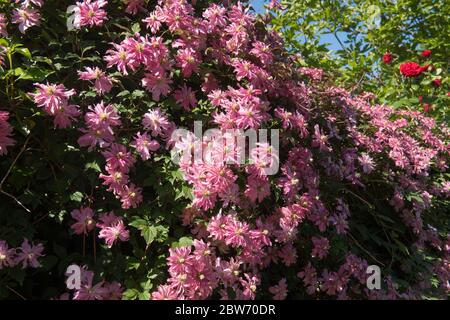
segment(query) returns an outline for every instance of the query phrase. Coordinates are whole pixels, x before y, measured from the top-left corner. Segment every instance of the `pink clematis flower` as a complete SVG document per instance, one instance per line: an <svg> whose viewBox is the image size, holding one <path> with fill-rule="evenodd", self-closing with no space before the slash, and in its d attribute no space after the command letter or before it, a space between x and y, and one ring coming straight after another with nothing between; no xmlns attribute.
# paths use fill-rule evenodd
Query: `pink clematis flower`
<svg viewBox="0 0 450 320"><path fill-rule="evenodd" d="M13 10L12 23L17 24L19 24L19 28L20 32L24 34L28 28L32 27L33 26L38 26L40 23L40 14L37 10L30 8L25 7L21 7Z"/></svg>
<svg viewBox="0 0 450 320"><path fill-rule="evenodd" d="M133 208L137 208L140 203L141 203L143 199L142 194L142 189L137 187L132 183L131 182L130 186L125 185L119 194L120 199L122 204L122 208L125 209Z"/></svg>
<svg viewBox="0 0 450 320"><path fill-rule="evenodd" d="M73 300L104 300L109 294L109 290L104 286L105 282L102 281L94 285L93 284L94 273L83 268L82 271L82 275L81 288L75 292Z"/></svg>
<svg viewBox="0 0 450 320"><path fill-rule="evenodd" d="M107 63L107 67L110 68L113 66L116 66L119 72L120 72L124 75L128 75L127 67L131 69L130 63L131 59L130 55L129 55L125 49L125 48L120 45L113 43L113 45L114 49L110 49L106 51L106 56L105 54L104 59Z"/></svg>
<svg viewBox="0 0 450 320"><path fill-rule="evenodd" d="M127 174L113 168L109 165L106 165L105 167L108 174L100 174L99 177L104 180L103 185L105 185L109 186L108 191L112 191L115 194L120 194L122 191L125 185L129 182L129 178Z"/></svg>
<svg viewBox="0 0 450 320"><path fill-rule="evenodd" d="M69 127L72 123L74 121L76 121L76 119L81 113L79 109L79 106L75 105L68 105L64 106L61 106L56 112L54 120L54 126L57 128L65 128Z"/></svg>
<svg viewBox="0 0 450 320"><path fill-rule="evenodd" d="M235 67L236 79L239 81L243 79L244 78L251 79L254 77L255 67L253 64L248 61L241 59L235 59L237 60L233 63L234 69Z"/></svg>
<svg viewBox="0 0 450 320"><path fill-rule="evenodd" d="M273 60L273 55L272 55L270 47L266 44L262 42L256 40L253 44L253 49L249 52L259 58L263 65L269 65Z"/></svg>
<svg viewBox="0 0 450 320"><path fill-rule="evenodd" d="M142 134L138 132L131 145L132 147L136 148L136 150L144 161L148 160L151 156L151 152L153 152L159 149L160 145L158 141L154 140L151 139L146 132Z"/></svg>
<svg viewBox="0 0 450 320"><path fill-rule="evenodd" d="M132 154L123 145L114 143L107 151L102 152L102 155L106 158L107 164L110 168L115 169L121 172L128 173L130 168L133 166L136 160Z"/></svg>
<svg viewBox="0 0 450 320"><path fill-rule="evenodd" d="M105 298L105 300L121 300L122 298L123 289L120 283L116 281L111 282L113 283L105 283L104 285L104 289L107 291L104 296Z"/></svg>
<svg viewBox="0 0 450 320"><path fill-rule="evenodd" d="M190 255L191 251L191 247L187 246L185 247L181 247L177 248L169 249L169 253L170 255L167 259L167 264L169 267L169 272L172 274L181 274L186 273L193 262L192 258Z"/></svg>
<svg viewBox="0 0 450 320"><path fill-rule="evenodd" d="M146 27L154 34L157 32L158 32L162 25L162 20L161 16L154 12L153 11L147 18L142 21L145 23L146 23Z"/></svg>
<svg viewBox="0 0 450 320"><path fill-rule="evenodd" d="M280 0L270 0L269 4L267 5L270 10L283 10L283 7L279 1Z"/></svg>
<svg viewBox="0 0 450 320"><path fill-rule="evenodd" d="M35 103L40 107L43 107L44 111L51 115L55 115L60 108L67 105L69 98L75 94L75 90L67 90L63 84L49 84L45 85L43 84L35 83L34 85L39 88L37 94L30 93L29 95L33 98Z"/></svg>
<svg viewBox="0 0 450 320"><path fill-rule="evenodd" d="M369 155L365 153L361 154L361 156L357 157L362 167L364 173L369 173L373 171L374 167L374 162L370 155Z"/></svg>
<svg viewBox="0 0 450 320"><path fill-rule="evenodd" d="M99 238L104 238L107 245L107 246L111 248L115 242L119 240L122 241L128 241L129 239L129 232L125 227L123 222L121 218L119 218L118 221L111 223L111 225L106 227L102 228L99 234Z"/></svg>
<svg viewBox="0 0 450 320"><path fill-rule="evenodd" d="M71 212L71 215L77 222L71 225L71 230L72 228L77 235L86 234L95 228L96 224L95 220L93 218L93 214L94 214L91 208L86 207L81 207L80 209L76 209Z"/></svg>
<svg viewBox="0 0 450 320"><path fill-rule="evenodd" d="M174 93L175 98L177 103L179 103L185 110L189 111L191 106L193 108L197 105L197 100L195 96L195 91L192 91L192 89L184 84L181 88L177 89Z"/></svg>
<svg viewBox="0 0 450 320"><path fill-rule="evenodd" d="M114 224L121 220L121 217L117 216L112 212L106 212L108 213L101 214L98 220L100 221L95 225L101 229L109 227Z"/></svg>
<svg viewBox="0 0 450 320"><path fill-rule="evenodd" d="M74 24L75 27L80 28L86 26L101 26L107 19L107 15L106 11L102 8L109 3L105 0L95 0L93 1L89 0L85 0L82 2L77 2L76 4Z"/></svg>
<svg viewBox="0 0 450 320"><path fill-rule="evenodd" d="M130 14L135 15L137 14L139 10L143 10L144 8L144 0L125 0L126 6L127 4L126 12Z"/></svg>
<svg viewBox="0 0 450 320"><path fill-rule="evenodd" d="M4 111L0 111L0 156L6 154L7 154L7 147L15 145L15 141L11 138L13 130L12 126L8 123L9 115L9 113Z"/></svg>
<svg viewBox="0 0 450 320"><path fill-rule="evenodd" d="M243 246L246 244L247 238L249 233L249 229L248 225L242 222L232 219L225 227L225 243L234 247Z"/></svg>
<svg viewBox="0 0 450 320"><path fill-rule="evenodd" d="M317 123L314 127L314 131L313 140L311 145L314 147L319 148L320 151L330 152L333 149L329 146L328 141L329 137L325 134L324 134L322 130L318 124Z"/></svg>
<svg viewBox="0 0 450 320"><path fill-rule="evenodd" d="M173 286L167 285L160 285L156 291L152 293L152 300L177 300L179 295L177 291Z"/></svg>
<svg viewBox="0 0 450 320"><path fill-rule="evenodd" d="M75 105L69 105L68 99L75 94L75 90L66 90L65 86L61 84L58 85L54 84L47 84L47 85L35 83L38 88L38 92L34 94L32 93L29 94L34 100L38 107L42 107L47 114L54 116L54 126L57 128L68 128L74 120L82 113L78 110L79 106Z"/></svg>
<svg viewBox="0 0 450 320"><path fill-rule="evenodd" d="M247 188L245 191L245 195L250 199L252 203L261 202L268 196L270 195L270 184L267 179L266 176L258 177L260 176L251 175L248 177Z"/></svg>
<svg viewBox="0 0 450 320"><path fill-rule="evenodd" d="M244 289L242 293L242 295L241 299L250 300L251 300L255 299L256 295L257 287L260 283L260 279L256 276L251 274L246 273L244 274L245 278L245 279L241 278L240 282Z"/></svg>
<svg viewBox="0 0 450 320"><path fill-rule="evenodd" d="M170 129L171 125L165 113L159 108L154 108L156 109L151 109L145 114L143 118L142 123L145 129L150 130L152 135L155 136L164 135Z"/></svg>
<svg viewBox="0 0 450 320"><path fill-rule="evenodd" d="M4 241L0 239L0 271L4 267L14 267L16 263L15 264L15 260L16 250L12 248L9 248L8 244Z"/></svg>
<svg viewBox="0 0 450 320"><path fill-rule="evenodd" d="M87 67L86 66L85 71L78 71L79 79L82 80L95 81L94 86L95 86L95 90L101 95L110 92L113 86L111 78L110 78L106 75L104 71L101 70L97 67L93 68Z"/></svg>
<svg viewBox="0 0 450 320"><path fill-rule="evenodd" d="M85 116L85 121L89 128L96 130L101 130L108 131L112 134L113 132L112 127L121 125L120 117L117 112L113 105L105 105L103 101L93 107L88 107L91 112L87 112Z"/></svg>
<svg viewBox="0 0 450 320"><path fill-rule="evenodd" d="M328 239L324 237L312 237L313 247L313 249L311 255L312 257L316 257L316 256L320 259L322 259L327 256L329 248L330 248Z"/></svg>
<svg viewBox="0 0 450 320"><path fill-rule="evenodd" d="M158 72L154 74L146 73L144 78L142 80L142 84L148 91L152 93L152 97L154 101L159 101L161 96L165 96L169 93L170 89L170 85L172 82L172 80L168 79L164 73Z"/></svg>
<svg viewBox="0 0 450 320"><path fill-rule="evenodd" d="M42 256L42 253L44 249L43 245L41 244L34 245L29 243L28 239L25 238L20 248L18 248L18 252L16 260L16 264L22 263L22 268L25 268L29 267L36 268L40 267L40 263L38 262L38 258Z"/></svg>
<svg viewBox="0 0 450 320"><path fill-rule="evenodd" d="M179 67L181 67L183 76L187 78L190 77L193 72L197 72L198 71L198 67L201 61L199 56L198 53L191 48L186 48L178 51L176 58Z"/></svg>
<svg viewBox="0 0 450 320"><path fill-rule="evenodd" d="M4 37L8 37L7 26L7 24L8 22L6 17L5 14L1 13L0 14L0 36Z"/></svg>
<svg viewBox="0 0 450 320"><path fill-rule="evenodd" d="M84 134L76 141L82 147L88 147L88 151L92 151L97 145L101 148L105 148L109 146L115 139L113 133L109 130L100 128L96 129L85 129L83 128L79 130Z"/></svg>
<svg viewBox="0 0 450 320"><path fill-rule="evenodd" d="M226 14L226 9L216 4L212 4L204 11L203 16L205 18L209 21L209 28L222 27L226 26L227 22L225 12Z"/></svg>
<svg viewBox="0 0 450 320"><path fill-rule="evenodd" d="M278 283L278 284L269 288L269 292L273 294L274 295L273 299L276 300L285 300L287 296L288 291L287 289L286 278L282 278Z"/></svg>

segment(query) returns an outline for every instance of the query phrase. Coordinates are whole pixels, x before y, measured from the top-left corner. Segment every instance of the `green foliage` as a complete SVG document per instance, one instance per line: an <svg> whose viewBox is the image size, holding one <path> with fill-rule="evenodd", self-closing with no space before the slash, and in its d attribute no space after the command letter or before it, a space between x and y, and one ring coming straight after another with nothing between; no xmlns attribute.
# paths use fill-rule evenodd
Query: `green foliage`
<svg viewBox="0 0 450 320"><path fill-rule="evenodd" d="M124 289L123 298L130 300L140 299L148 300L152 291L167 280L167 257L169 249L193 245L192 231L180 223L183 212L190 205L193 195L180 170L171 160L167 152L156 155L148 162L139 161L132 171L133 182L143 187L144 203L137 209L121 210L119 201L102 185L99 176L106 161L99 152L88 152L76 143L81 133L75 129L55 130L51 120L28 96L36 82L62 83L68 88L78 88L73 101L84 111L99 100L92 86L78 80L77 71L86 66L104 66L102 55L115 42L144 30L144 24L124 13L124 3L120 0L109 0L108 14L113 17L101 28L68 31L66 26L67 8L74 1L46 0L43 9L41 27L32 28L23 36L17 30L6 39L0 39L0 45L5 48L5 63L0 68L0 109L10 111L16 144L0 162L0 239L7 239L10 247L19 247L24 237L44 243L46 255L40 261L43 268L22 270L18 267L0 270L0 298L17 299L17 292L27 298L48 299L66 291L64 270L71 264L86 264L97 276L97 280L120 281ZM446 95L449 43L448 32L438 38L448 20L448 4L431 1L397 1L397 9L383 1L382 29L369 29L360 25L372 15L362 9L363 2L317 1L287 1L288 9L284 14L273 13L272 25L281 31L291 52L302 53L297 65L323 68L329 75L317 92L337 83L351 89L355 93L374 90L380 102L386 102L400 108L417 107L419 94L438 106L435 116L444 121L449 99ZM345 182L322 180L320 186L322 201L331 206L337 198L344 197L348 202L352 215L350 236L330 235L334 250L331 263L336 266L342 262L342 252L353 252L374 261L385 261L386 273L393 274L403 266L418 272L432 265L438 255L410 250L415 238L387 202L393 191L385 176L381 182L371 181L366 190ZM191 129L193 120L209 120L214 108L200 91L201 75L195 73L189 80L199 99L196 107L188 113L170 97L157 102L142 87L141 81L144 71L140 70L127 77L112 72L115 84L112 92L102 97L105 103L113 103L121 115L122 125L118 130L119 142L128 145L136 131L141 129L142 116L149 108L158 107L167 112L177 125ZM130 239L108 248L95 232L75 236L69 227L74 221L69 213L82 206L91 206L95 213L95 220L101 214L113 211L124 219L130 232ZM398 74L398 63L414 57L419 60L417 50L431 48L434 68L420 79L404 81ZM308 298L293 266L286 269L280 262L262 276L263 298L271 297L266 289L274 278L288 277L292 298ZM258 217L270 214L282 203L282 190L275 188L275 177L272 186L275 191L256 209L242 209L247 220L254 222ZM430 25L412 30L414 36L405 36L404 41L398 41L396 28L403 31L401 23L410 19L415 5L419 6L423 17L429 18ZM301 264L310 259L310 238L317 234L317 228L306 223L300 227L297 247ZM448 231L448 201L433 201L433 210L423 220ZM342 42L343 49L331 54L320 40L320 35L329 31L340 39L343 31L349 35ZM232 70L216 70L223 88L237 85ZM380 57L387 49L395 54L395 63L387 67L379 63ZM172 78L174 89L186 82L178 70L174 70ZM410 192L405 200L416 203L423 202L422 195ZM319 109L327 110L331 106L319 98L313 103ZM442 87L433 89L429 81L438 77L442 80ZM449 174L432 176L437 183L449 180ZM9 8L11 2L1 1L0 10ZM389 159L375 159L377 163L388 166ZM197 1L198 10L211 1ZM240 175L238 183L245 188L245 178ZM314 164L323 159L319 154L314 154ZM286 142L298 139L286 133ZM367 126L365 134L370 135L373 128ZM281 155L282 163L286 161L287 151ZM276 106L278 97L274 97L270 104ZM171 47L171 38L167 36L167 46ZM299 144L311 142L310 136ZM153 7L157 1L146 1ZM431 278L434 288L439 283ZM279 106L291 102L280 101ZM336 151L341 148L336 141ZM365 0L364 5L373 4Z"/></svg>
<svg viewBox="0 0 450 320"><path fill-rule="evenodd" d="M433 104L431 114L439 121L448 121L449 117L450 98L447 94L450 90L449 86L450 48L450 36L448 31L450 24L450 5L448 1L423 0L352 0L348 1L332 0L286 0L281 2L287 10L271 12L273 28L281 32L290 50L301 55L301 64L323 68L337 83L355 93L367 91L375 93L378 101L400 108L423 111L425 104ZM399 65L407 61L416 61L422 65L429 64L434 67L417 79L406 79L399 74ZM332 36L340 46L338 50L330 52L322 40L325 35ZM381 58L387 51L393 54L393 62L388 65L382 63ZM421 58L420 53L426 49L433 50L429 59ZM431 84L434 79L440 79L442 83L438 88ZM418 101L422 96L422 104Z"/></svg>
<svg viewBox="0 0 450 320"><path fill-rule="evenodd" d="M116 4L108 9L108 14L117 18L107 22L107 27L91 32L85 29L68 31L66 24L66 9L74 1L47 0L41 12L42 19L40 27L30 28L24 36L17 31L7 38L0 38L0 45L6 49L4 66L0 65L0 107L7 110L13 115L10 121L14 128L17 148L11 150L0 162L0 180L6 178L0 187L12 197L0 194L0 239L8 239L9 246L18 247L24 238L37 239L45 245L45 257L41 262L44 268L37 271L14 269L0 271L0 298L17 298L15 292L5 288L17 289L22 296L48 299L65 290L64 273L68 265L75 263L89 263L90 267L106 279L123 279L126 290L123 296L127 299L148 299L154 283L160 283L165 280L167 250L177 239L174 232L169 226L178 219L192 196L190 190L167 155L156 157L151 164L142 163L135 169L134 180L144 187L143 193L148 201L138 209L123 211L115 197L101 186L98 177L105 162L101 155L80 149L76 143L80 133L76 130L57 130L49 117L44 116L44 112L34 104L28 94L34 90L33 82L63 83L68 87L77 87L79 83L77 72L84 66L95 66L103 61L101 53L110 48L110 43L139 31L141 27L132 16L124 15L124 5L122 1L109 1ZM130 223L130 241L118 248L108 249L100 239L73 235L68 232L73 221L69 213L74 209L92 204L96 215L114 210L116 214L124 216ZM115 91L103 98L106 103L113 103L122 115L124 124L120 131L126 142L132 138L131 128L139 127L143 114L151 107L157 106L166 111L174 107L173 98L156 104L148 93L143 90L139 79L120 79L118 74L110 74L116 78ZM96 101L96 92L85 82L73 101L85 109ZM0 12L9 12L10 2L0 3ZM177 105L178 110L170 113L177 119L183 112ZM33 288L36 283L46 283L46 288ZM32 272L34 277L25 277Z"/></svg>

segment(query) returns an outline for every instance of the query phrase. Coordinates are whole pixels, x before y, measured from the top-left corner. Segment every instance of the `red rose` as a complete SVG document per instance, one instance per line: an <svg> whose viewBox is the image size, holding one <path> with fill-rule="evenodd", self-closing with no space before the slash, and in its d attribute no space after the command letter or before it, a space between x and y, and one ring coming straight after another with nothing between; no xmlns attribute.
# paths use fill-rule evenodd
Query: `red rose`
<svg viewBox="0 0 450 320"><path fill-rule="evenodd" d="M416 77L418 76L428 68L428 65L424 67L421 67L418 63L414 62L407 62L400 65L400 71L403 76L408 77Z"/></svg>
<svg viewBox="0 0 450 320"><path fill-rule="evenodd" d="M424 112L427 113L431 112L432 110L433 105L431 104L424 104Z"/></svg>
<svg viewBox="0 0 450 320"><path fill-rule="evenodd" d="M422 104L423 97L421 96L418 97L419 104Z"/></svg>
<svg viewBox="0 0 450 320"><path fill-rule="evenodd" d="M383 55L382 59L383 63L388 64L390 64L392 61L393 57L391 53L387 52Z"/></svg>
<svg viewBox="0 0 450 320"><path fill-rule="evenodd" d="M441 80L440 79L436 79L432 81L433 85L436 87L440 87L441 83Z"/></svg>
<svg viewBox="0 0 450 320"><path fill-rule="evenodd" d="M430 50L424 50L421 54L422 57L429 57L431 55L432 51Z"/></svg>
<svg viewBox="0 0 450 320"><path fill-rule="evenodd" d="M428 69L433 70L434 68L431 64L431 66L428 64L426 65L422 67L421 66L422 72L428 71Z"/></svg>

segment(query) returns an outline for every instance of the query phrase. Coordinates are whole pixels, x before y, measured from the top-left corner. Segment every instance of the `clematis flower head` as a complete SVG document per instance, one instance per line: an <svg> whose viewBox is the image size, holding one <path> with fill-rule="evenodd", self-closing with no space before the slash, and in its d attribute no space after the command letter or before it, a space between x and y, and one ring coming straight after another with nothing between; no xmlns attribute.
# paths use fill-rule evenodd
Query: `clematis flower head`
<svg viewBox="0 0 450 320"><path fill-rule="evenodd" d="M76 3L77 9L76 7L75 12L74 27L80 28L86 26L92 27L95 26L102 26L107 19L107 14L103 7L107 5L108 2L105 0L84 0L84 1Z"/></svg>
<svg viewBox="0 0 450 320"><path fill-rule="evenodd" d="M76 209L71 212L71 216L77 221L75 223L71 225L71 229L74 230L75 234L81 235L82 234L86 234L94 229L96 225L96 223L93 217L94 214L92 209L87 207L81 207L80 209Z"/></svg>
<svg viewBox="0 0 450 320"><path fill-rule="evenodd" d="M30 27L36 26L40 25L40 18L41 18L40 14L37 10L30 8L26 7L22 7L13 10L12 21L12 23L17 24L19 24L19 28L20 32L24 34Z"/></svg>
<svg viewBox="0 0 450 320"><path fill-rule="evenodd" d="M42 252L44 251L44 246L41 244L34 245L25 238L21 246L17 251L16 263L18 264L22 263L22 268L26 268L29 267L33 268L37 268L41 266L37 259L43 256Z"/></svg>
<svg viewBox="0 0 450 320"><path fill-rule="evenodd" d="M111 78L106 75L104 71L101 70L97 67L93 68L87 67L86 66L85 71L78 71L79 79L82 80L94 81L95 90L101 95L110 92L113 86Z"/></svg>

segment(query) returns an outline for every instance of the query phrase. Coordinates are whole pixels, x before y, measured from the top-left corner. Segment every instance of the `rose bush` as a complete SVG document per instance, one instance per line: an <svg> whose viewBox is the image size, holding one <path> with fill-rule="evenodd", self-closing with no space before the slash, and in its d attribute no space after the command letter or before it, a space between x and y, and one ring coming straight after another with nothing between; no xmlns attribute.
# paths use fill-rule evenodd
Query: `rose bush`
<svg viewBox="0 0 450 320"><path fill-rule="evenodd" d="M431 0L399 0L395 1L363 0L346 1L332 0L284 0L268 2L270 11L267 19L283 36L286 42L286 47L292 52L301 55L301 64L320 67L328 71L339 85L354 93L369 91L375 93L377 102L389 104L396 108L424 111L442 123L448 120L450 101L448 81L449 77L449 37L448 33L450 6L447 2L438 2ZM415 68L414 77L406 77L400 71L400 65L418 64L423 69ZM334 40L337 47L332 53L326 43Z"/></svg>
<svg viewBox="0 0 450 320"><path fill-rule="evenodd" d="M355 94L338 87L321 69L302 67L296 56L288 53L280 36L239 2L229 1L79 1L73 10L66 11L72 1L31 1L1 2L1 52L0 185L0 297L9 298L114 299L190 299L321 298L358 299L446 297L449 285L449 128L416 111L404 111L373 103L373 93ZM222 146L231 129L280 129L279 150L265 142L250 150L241 150L234 140ZM215 127L219 133L213 136L173 136L177 128L193 130L195 121L202 121L204 130ZM370 291L366 285L368 265L378 265L382 272L382 289ZM70 291L65 284L67 266L74 264L81 266L81 287ZM191 152L202 145L207 151L194 163L189 155L174 163L170 151L181 149ZM273 175L266 175L265 169L276 161L281 169ZM243 165L236 157L242 151L248 155Z"/></svg>

